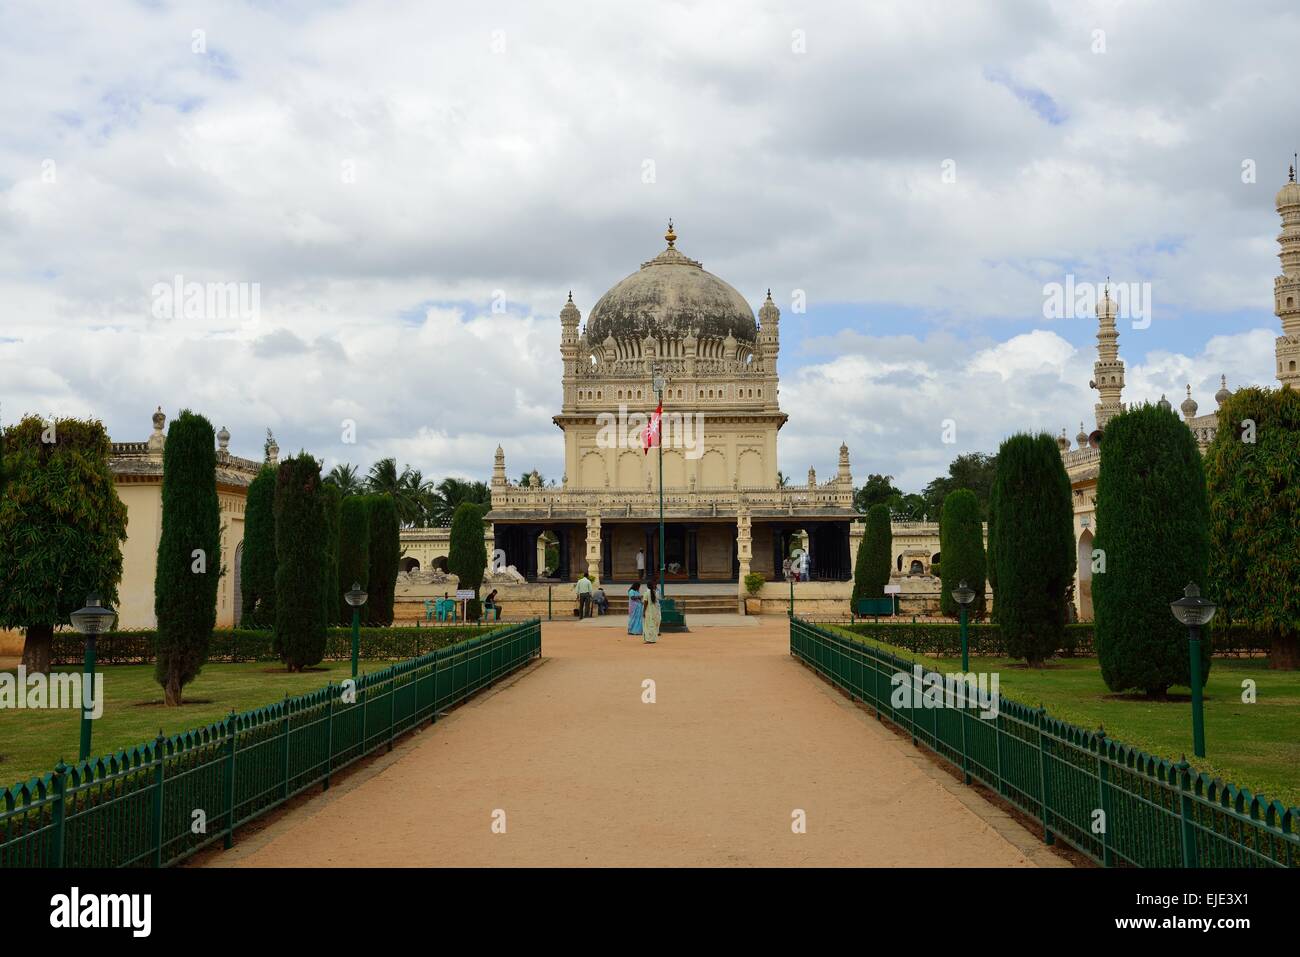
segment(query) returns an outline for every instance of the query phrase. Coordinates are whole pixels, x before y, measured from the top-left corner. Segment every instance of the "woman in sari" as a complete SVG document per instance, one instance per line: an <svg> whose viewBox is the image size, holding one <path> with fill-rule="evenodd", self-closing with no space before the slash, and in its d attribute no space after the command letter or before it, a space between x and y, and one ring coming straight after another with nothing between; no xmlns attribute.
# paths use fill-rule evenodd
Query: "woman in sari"
<svg viewBox="0 0 1300 957"><path fill-rule="evenodd" d="M643 605L638 582L630 587L627 594L628 604L628 635L642 636L643 628Z"/></svg>
<svg viewBox="0 0 1300 957"><path fill-rule="evenodd" d="M656 597L653 585L648 588L642 588L642 594L644 601L644 610L643 643L655 643L658 639L661 620L661 609Z"/></svg>

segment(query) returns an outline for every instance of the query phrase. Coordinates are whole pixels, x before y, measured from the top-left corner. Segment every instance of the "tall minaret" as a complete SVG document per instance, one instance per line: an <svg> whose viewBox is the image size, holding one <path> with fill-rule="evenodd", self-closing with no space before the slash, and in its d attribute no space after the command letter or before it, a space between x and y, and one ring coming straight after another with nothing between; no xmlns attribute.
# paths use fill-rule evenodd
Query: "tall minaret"
<svg viewBox="0 0 1300 957"><path fill-rule="evenodd" d="M1275 279L1275 313L1281 321L1282 334L1276 341L1277 378L1282 385L1290 384L1293 388L1300 389L1300 185L1296 181L1296 168L1294 164L1290 168L1289 180L1276 194L1276 208L1282 219L1282 230L1278 237L1282 274Z"/></svg>
<svg viewBox="0 0 1300 957"><path fill-rule="evenodd" d="M1118 334L1115 323L1116 305L1109 297L1109 284L1107 283L1103 299L1097 303L1096 312L1099 321L1098 338L1098 358L1094 365L1094 377L1089 386L1098 390L1100 401L1095 405L1096 425L1098 430L1104 430L1107 423L1114 416L1124 411L1121 395L1124 384L1124 364L1118 353Z"/></svg>
<svg viewBox="0 0 1300 957"><path fill-rule="evenodd" d="M580 360L581 346L578 328L582 316L574 303L570 291L568 299L560 313L561 327L560 349L563 362L563 409L568 412L576 403L577 397L576 385L578 364Z"/></svg>
<svg viewBox="0 0 1300 957"><path fill-rule="evenodd" d="M758 344L764 364L764 378L768 391L764 398L764 407L771 409L778 408L778 381L777 364L779 353L779 325L780 311L773 301L769 289L765 300L758 313L760 325L758 339Z"/></svg>

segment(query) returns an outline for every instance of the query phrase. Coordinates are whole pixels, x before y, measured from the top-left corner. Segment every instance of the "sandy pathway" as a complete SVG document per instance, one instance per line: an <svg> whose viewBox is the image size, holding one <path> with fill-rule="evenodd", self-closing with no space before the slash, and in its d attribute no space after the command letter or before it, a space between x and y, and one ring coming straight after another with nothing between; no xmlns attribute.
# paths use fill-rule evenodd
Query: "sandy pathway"
<svg viewBox="0 0 1300 957"><path fill-rule="evenodd" d="M774 616L757 628L702 628L689 635L666 635L652 647L616 632L546 624L542 662L450 714L433 727L410 736L393 752L254 833L240 836L233 850L203 855L204 864L241 866L638 865L877 865L1028 866L1059 863L1032 835L939 771L912 748L788 656L788 623ZM807 833L791 833L794 809L806 812ZM655 681L656 704L642 703L644 678ZM505 813L506 834L492 833L493 813Z"/></svg>

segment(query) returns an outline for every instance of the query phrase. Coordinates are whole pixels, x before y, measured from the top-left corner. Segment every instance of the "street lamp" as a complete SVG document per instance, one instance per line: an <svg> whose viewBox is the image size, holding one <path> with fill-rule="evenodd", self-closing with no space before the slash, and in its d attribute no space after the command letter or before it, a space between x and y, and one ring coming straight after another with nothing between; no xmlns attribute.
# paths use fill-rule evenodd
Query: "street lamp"
<svg viewBox="0 0 1300 957"><path fill-rule="evenodd" d="M960 634L962 669L963 673L969 672L968 649L968 607L974 600L976 593L965 580L961 580L957 588L952 590L951 595L958 604L960 609Z"/></svg>
<svg viewBox="0 0 1300 957"><path fill-rule="evenodd" d="M1201 670L1200 628L1212 619L1217 607L1213 602L1201 597L1199 587L1192 582L1186 586L1183 598L1171 602L1171 609L1176 619L1189 628L1190 677L1191 681L1194 754L1199 757L1205 757L1203 709Z"/></svg>
<svg viewBox="0 0 1300 957"><path fill-rule="evenodd" d="M659 599L661 603L666 596L665 589L665 536L664 513L663 472L663 425L661 417L657 442L659 448L658 459L659 481ZM655 365L652 371L653 377L652 384L658 400L658 409L662 411L663 395L666 385L666 379L662 367Z"/></svg>
<svg viewBox="0 0 1300 957"><path fill-rule="evenodd" d="M348 605L353 608L352 631L352 651L351 662L353 679L357 678L358 670L359 647L360 608L367 601L367 592L361 588L360 582L354 582L351 589L345 593L344 597Z"/></svg>
<svg viewBox="0 0 1300 957"><path fill-rule="evenodd" d="M73 629L85 636L85 648L83 665L82 712L80 735L79 761L87 760L90 755L92 730L91 719L88 713L86 697L88 693L93 694L96 659L96 642L98 634L105 632L111 627L116 617L116 612L110 607L104 605L96 592L87 596L85 606L71 614L70 618Z"/></svg>

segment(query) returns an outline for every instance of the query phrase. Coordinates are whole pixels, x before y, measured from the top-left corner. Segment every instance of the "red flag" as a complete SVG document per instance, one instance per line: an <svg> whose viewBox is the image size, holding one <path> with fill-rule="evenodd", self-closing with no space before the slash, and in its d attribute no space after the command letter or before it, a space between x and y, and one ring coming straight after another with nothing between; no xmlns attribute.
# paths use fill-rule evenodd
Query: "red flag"
<svg viewBox="0 0 1300 957"><path fill-rule="evenodd" d="M660 437L662 413L662 403L660 403L643 431L642 443L643 447L643 454L648 454L649 448L660 443Z"/></svg>

